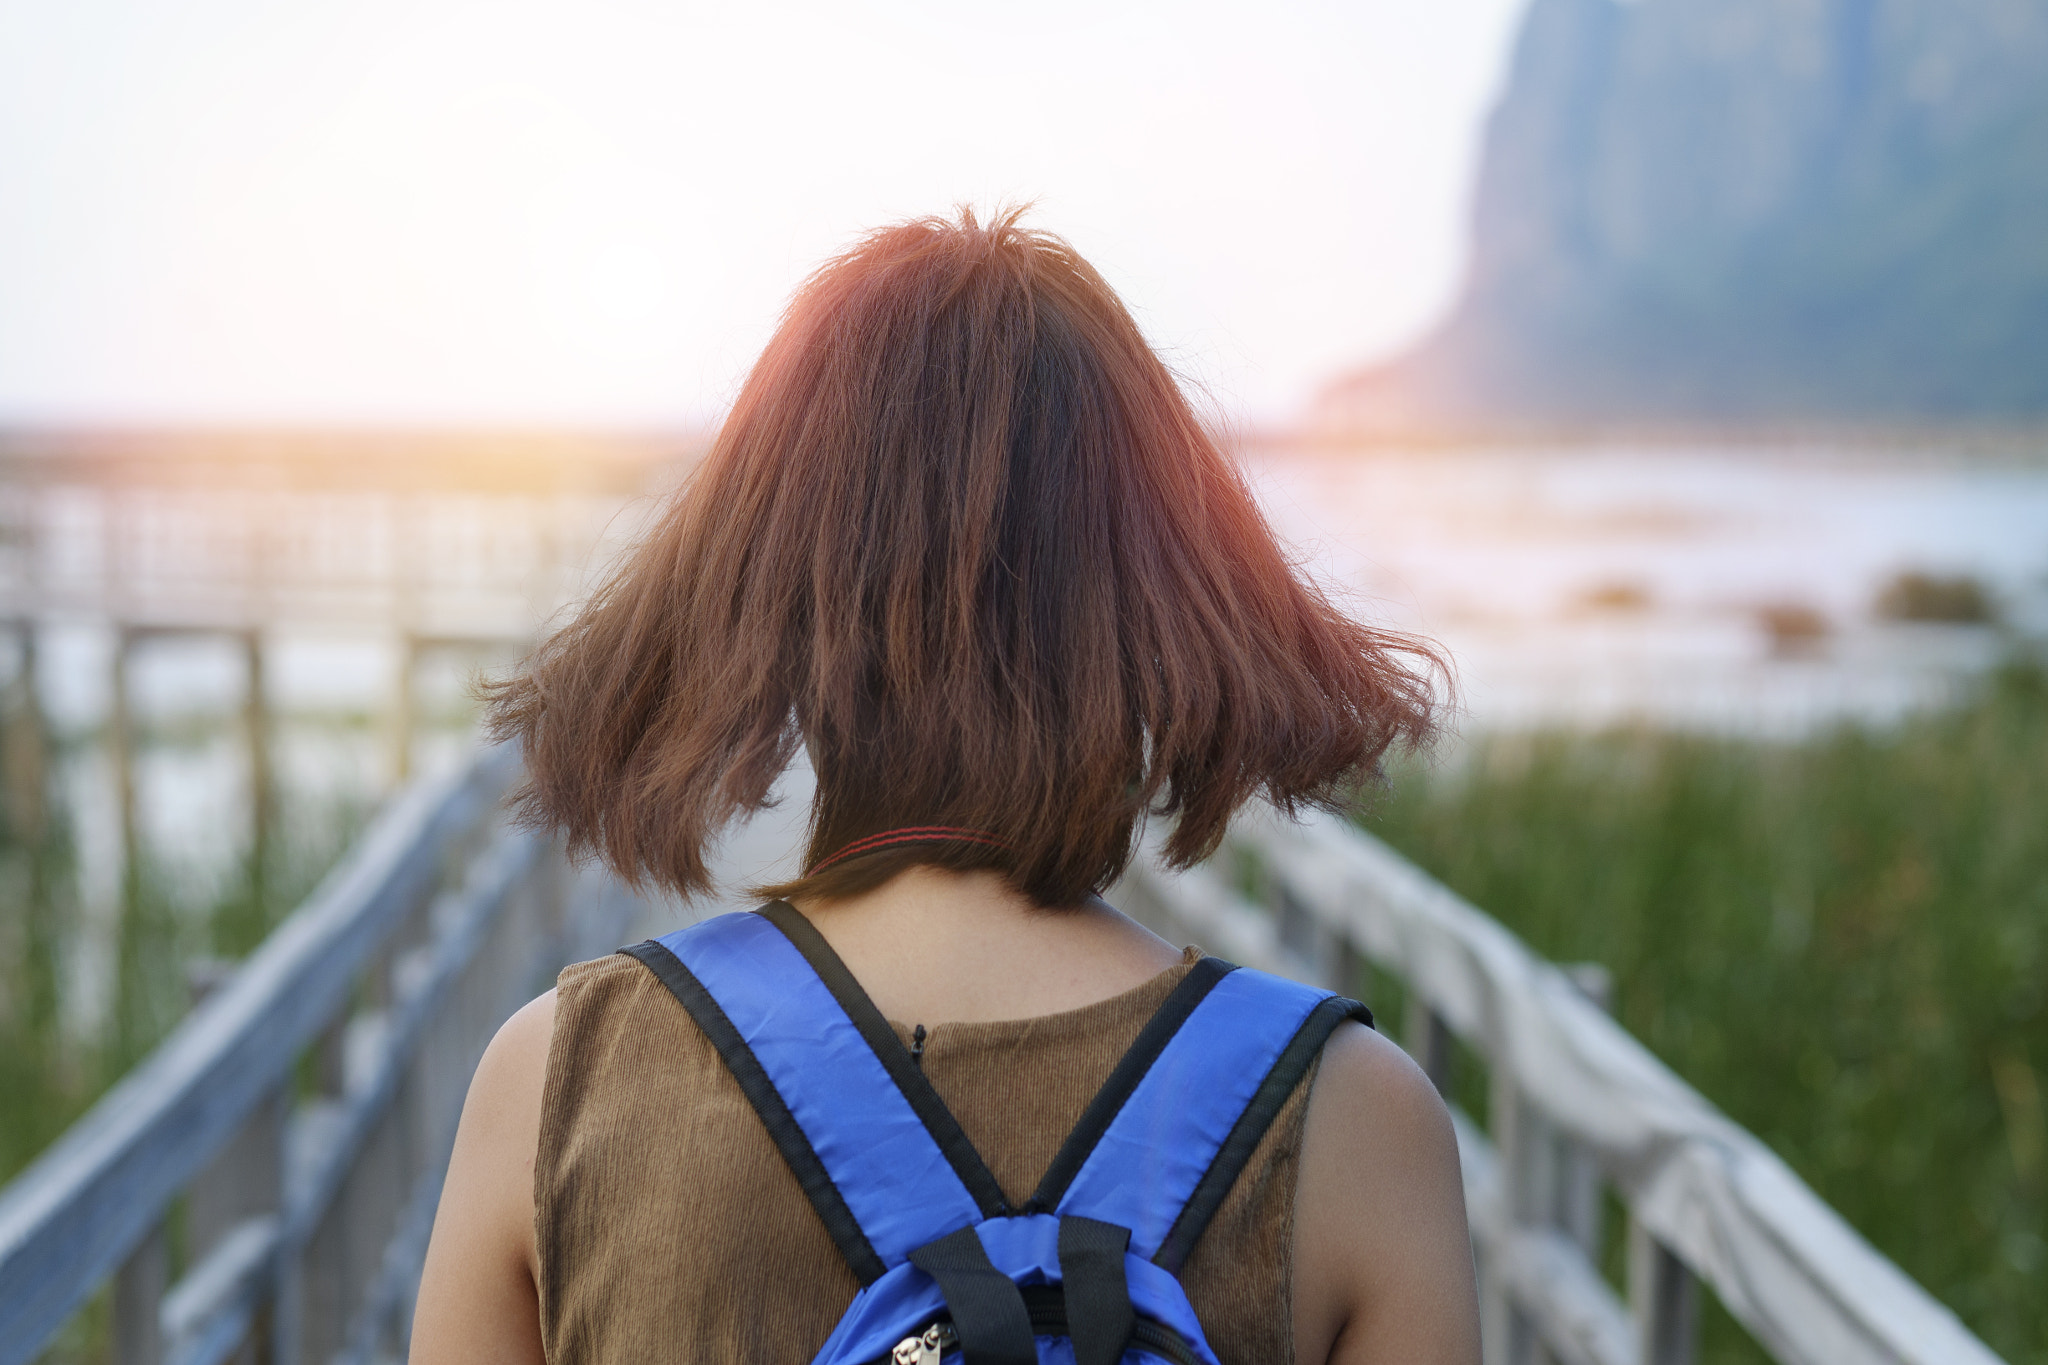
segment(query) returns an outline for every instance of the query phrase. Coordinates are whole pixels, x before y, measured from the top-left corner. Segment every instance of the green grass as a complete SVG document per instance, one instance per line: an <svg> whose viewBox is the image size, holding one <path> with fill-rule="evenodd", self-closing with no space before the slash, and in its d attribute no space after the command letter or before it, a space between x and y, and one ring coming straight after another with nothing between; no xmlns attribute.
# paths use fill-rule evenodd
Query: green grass
<svg viewBox="0 0 2048 1365"><path fill-rule="evenodd" d="M1775 1149L1836 1209L2012 1362L2048 1362L2048 999L2048 675L2034 665L2000 671L1968 706L1880 732L1848 726L1795 745L1635 731L1489 738L1441 767L1403 770L1364 823L1554 960L1596 960L1614 971L1616 1017L1700 1090ZM1705 1358L1721 1361L1763 1359L1725 1318L1710 1319Z"/></svg>
<svg viewBox="0 0 2048 1365"><path fill-rule="evenodd" d="M0 818L0 1097L0 1184L14 1176L155 1046L186 1013L193 997L187 970L200 959L242 959L307 894L363 825L363 813L331 800L286 794L275 821L277 832L263 851L249 849L211 885L195 891L190 875L170 875L147 847L138 862L134 884L114 914L113 939L98 987L108 1002L96 1026L83 1030L66 1021L66 993L82 986L80 966L95 960L81 951L87 926L79 904L72 841L60 810L36 839Z"/></svg>
<svg viewBox="0 0 2048 1365"><path fill-rule="evenodd" d="M0 1096L0 1181L7 1179L61 1131L103 1087L97 1059L67 1040L62 1021L62 962L67 938L78 917L72 889L72 843L62 823L49 824L29 837L12 818L0 823Z"/></svg>
<svg viewBox="0 0 2048 1365"><path fill-rule="evenodd" d="M19 778L28 765L0 763L10 781L0 800L0 1184L17 1174L128 1070L149 1053L188 1011L194 993L189 971L203 959L225 965L245 957L300 903L365 825L369 813L358 800L329 789L291 789L280 780L262 847L249 840L227 867L197 867L145 845L117 906L96 912L112 920L102 952L86 952L93 929L80 903L75 845L54 767L45 774L42 802L30 801ZM112 1357L110 1287L103 1284L38 1357L40 1365L103 1365ZM210 743L220 727L194 723L182 730L162 725L144 739L159 745ZM58 765L101 737L87 734L42 740ZM318 715L295 717L294 722L367 733L367 719ZM173 1272L185 1267L180 1206L173 1204L168 1224ZM0 759L19 759L20 732L0 733ZM66 997L82 989L105 1002L94 1010ZM23 819L23 811L41 808L41 821Z"/></svg>

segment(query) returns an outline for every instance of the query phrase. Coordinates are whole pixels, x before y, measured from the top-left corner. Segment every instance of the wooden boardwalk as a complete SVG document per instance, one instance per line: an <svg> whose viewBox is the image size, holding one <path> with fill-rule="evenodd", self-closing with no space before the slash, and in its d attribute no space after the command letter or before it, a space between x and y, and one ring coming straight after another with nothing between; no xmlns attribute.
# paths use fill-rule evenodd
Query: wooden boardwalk
<svg viewBox="0 0 2048 1365"><path fill-rule="evenodd" d="M681 907L638 899L503 821L498 799L518 769L512 753L487 750L462 772L410 783L309 898L142 1063L0 1196L0 1365L28 1365L94 1295L109 1291L117 1365L324 1365L401 1359L426 1235L468 1077L495 1027L564 965L726 906ZM1456 1115L1481 1280L1487 1365L1682 1365L1693 1360L1702 1283L1776 1360L1804 1365L1995 1365L1991 1351L1829 1210L1769 1151L1693 1092L1604 1014L1602 973L1544 963L1496 923L1356 828L1326 818L1296 826L1250 813L1211 865L1171 876L1145 856L1109 897L1178 942L1363 996L1377 972L1404 983L1407 1017L1383 1021L1448 1094L1458 1054L1486 1069L1488 1124ZM84 618L116 630L111 741L121 770L128 654L162 632L224 633L244 643L256 818L265 804L263 650L269 632L307 622L392 633L403 642L393 696L396 773L409 753L410 673L421 652L527 638L558 604L575 596L636 492L659 480L658 460L591 460L457 443L427 459L415 438L383 448L351 437L324 462L214 442L184 453L112 443L64 458L0 440L0 611L30 656L42 622ZM793 859L809 787L802 771L785 778L786 803L733 834L719 855L725 881L740 886ZM1626 1282L1602 1276L1607 1195L1627 1210ZM132 783L123 783L121 818L133 848Z"/></svg>
<svg viewBox="0 0 2048 1365"><path fill-rule="evenodd" d="M101 1285L112 1279L119 1365L371 1362L400 1359L425 1239L467 1077L493 1030L561 966L675 922L684 911L638 901L597 875L570 870L544 841L506 827L496 805L517 761L499 749L453 777L417 785L391 806L323 886L139 1068L0 1196L0 1365L25 1365ZM1491 1078L1490 1130L1458 1118L1482 1286L1488 1365L1675 1365L1692 1360L1701 1281L1777 1360L1809 1365L1995 1365L1996 1357L1944 1308L1866 1244L1757 1141L1708 1105L1611 1021L1574 976L1533 956L1505 930L1360 831L1327 819L1298 826L1252 815L1215 865L1172 876L1143 860L1111 898L1168 934L1246 963L1357 991L1369 962L1404 979L1412 1006L1399 1036L1440 1084L1447 1082L1454 1036L1485 1062ZM803 777L782 809L738 833L725 850L726 875L746 881L793 850ZM1603 1188L1629 1211L1628 1282L1611 1287L1598 1271Z"/></svg>

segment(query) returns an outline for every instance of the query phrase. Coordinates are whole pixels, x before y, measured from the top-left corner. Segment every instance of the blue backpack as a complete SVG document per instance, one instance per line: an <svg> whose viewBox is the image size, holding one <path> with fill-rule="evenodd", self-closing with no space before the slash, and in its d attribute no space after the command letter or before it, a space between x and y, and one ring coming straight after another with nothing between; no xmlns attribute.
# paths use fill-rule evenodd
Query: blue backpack
<svg viewBox="0 0 2048 1365"><path fill-rule="evenodd" d="M680 1001L730 1069L862 1287L813 1365L935 1365L946 1355L970 1365L1115 1365L1124 1362L1218 1365L1176 1275L1271 1123L1340 1021L1372 1018L1358 1002L1213 958L1200 959L1144 1027L1062 1145L1031 1199L1013 1209L914 1058L815 928L790 905L774 901L757 912L727 914L624 950L647 966Z"/></svg>

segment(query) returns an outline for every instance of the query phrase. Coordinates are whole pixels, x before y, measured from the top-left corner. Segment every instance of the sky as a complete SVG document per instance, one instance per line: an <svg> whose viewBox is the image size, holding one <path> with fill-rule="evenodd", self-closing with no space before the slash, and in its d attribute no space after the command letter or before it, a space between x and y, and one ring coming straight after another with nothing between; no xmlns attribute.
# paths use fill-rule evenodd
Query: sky
<svg viewBox="0 0 2048 1365"><path fill-rule="evenodd" d="M1260 5L1052 0L1027 5L487 0L0 0L0 425L149 423L691 425L716 419L802 276L866 229L907 216L1030 201L1029 223L1064 235L1117 286L1155 346L1226 421L1283 422L1335 375L1410 342L1449 304L1462 270L1468 194L1481 127L1501 77L1521 0L1360 0Z"/></svg>

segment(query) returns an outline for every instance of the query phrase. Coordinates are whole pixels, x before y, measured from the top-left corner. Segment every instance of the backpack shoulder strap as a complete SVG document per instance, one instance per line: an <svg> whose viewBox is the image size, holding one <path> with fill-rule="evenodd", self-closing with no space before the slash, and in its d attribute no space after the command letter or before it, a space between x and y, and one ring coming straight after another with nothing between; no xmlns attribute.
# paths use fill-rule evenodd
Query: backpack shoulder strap
<svg viewBox="0 0 2048 1365"><path fill-rule="evenodd" d="M858 1280L869 1284L916 1249L946 1233L1003 1212L1001 1190L880 1014L856 985L835 990L829 976L846 970L800 914L786 913L729 913L621 951L644 963L686 1009L732 1073Z"/></svg>
<svg viewBox="0 0 2048 1365"><path fill-rule="evenodd" d="M1373 1022L1364 1005L1323 990L1205 957L1147 1026L1060 1151L1031 1203L1033 1208L1094 1219L1131 1229L1130 1251L1177 1273L1277 1115L1315 1060L1331 1032L1346 1019Z"/></svg>

